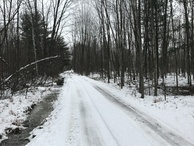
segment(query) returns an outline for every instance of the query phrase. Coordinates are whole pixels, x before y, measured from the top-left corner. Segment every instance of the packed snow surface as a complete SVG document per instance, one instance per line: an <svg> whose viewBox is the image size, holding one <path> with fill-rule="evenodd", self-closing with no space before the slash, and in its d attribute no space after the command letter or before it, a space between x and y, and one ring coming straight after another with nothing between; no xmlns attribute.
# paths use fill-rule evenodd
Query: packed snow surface
<svg viewBox="0 0 194 146"><path fill-rule="evenodd" d="M158 146L183 145L181 144L190 145L194 145L193 130L194 132L194 100L192 96L180 97L168 97L165 102L162 97L156 97L147 96L143 99L140 99L138 94L134 95L134 91L127 86L122 90L114 86L82 76L77 75L70 73L64 73L65 81L58 99L55 103L53 111L44 124L42 129L38 128L31 133L34 138L30 137L31 141L27 146L35 146L39 145L44 146L88 146L94 145L99 146L112 146L116 145L127 146ZM171 140L168 134L172 135L175 141Z"/></svg>

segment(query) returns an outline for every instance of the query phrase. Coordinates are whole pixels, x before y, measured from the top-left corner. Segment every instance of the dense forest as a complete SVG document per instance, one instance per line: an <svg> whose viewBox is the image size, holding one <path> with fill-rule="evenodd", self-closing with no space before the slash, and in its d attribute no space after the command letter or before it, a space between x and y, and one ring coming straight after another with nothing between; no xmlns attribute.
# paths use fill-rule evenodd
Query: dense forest
<svg viewBox="0 0 194 146"><path fill-rule="evenodd" d="M44 1L45 0L40 1L34 0L35 1L25 0L1 0L0 7L0 91L2 96L5 90L9 88L13 92L26 87L28 83L31 84L27 86L42 84L45 82L48 77L53 77L57 75L63 71L63 67L69 64L70 56L69 49L67 44L64 39L63 32L63 25L65 25L63 19L67 17L66 12L71 4L71 0L59 1L54 0Z"/></svg>
<svg viewBox="0 0 194 146"><path fill-rule="evenodd" d="M165 80L168 74L174 74L176 81L176 85L177 91L179 86L179 77L182 76L188 79L188 88L192 88L192 84L194 71L194 0L111 0L94 0L92 1L81 1L74 16L73 43L73 66L75 71L81 74L88 75L93 72L97 72L100 73L102 78L105 77L110 81L110 79L119 80L119 84L122 88L126 83L129 84L135 80L138 82L138 88L142 98L144 98L144 94L145 86L151 86L153 89L155 97L158 95L158 88L166 89ZM158 78L163 80L162 84L159 85ZM144 84L148 81L148 85Z"/></svg>
<svg viewBox="0 0 194 146"><path fill-rule="evenodd" d="M88 75L91 73L99 73L102 78L107 78L107 83L112 79L119 84L121 88L126 84L130 84L137 80L138 86L137 86L142 98L144 98L144 92L147 87L153 88L154 96L158 96L158 88L166 89L165 81L168 74L173 74L176 80L176 85L177 91L179 86L179 77L182 76L188 79L188 88L192 88L194 69L194 4L193 0L77 0L36 0L32 1L28 0L1 0L0 7L0 88L1 94L8 88L15 91L26 86L27 83L36 84L41 84L49 77L53 77L64 70L64 66L70 65L70 58L73 58L71 65L75 72L84 75ZM68 37L65 32L68 24L71 40L69 44L64 40ZM157 81L162 78L162 85Z"/></svg>

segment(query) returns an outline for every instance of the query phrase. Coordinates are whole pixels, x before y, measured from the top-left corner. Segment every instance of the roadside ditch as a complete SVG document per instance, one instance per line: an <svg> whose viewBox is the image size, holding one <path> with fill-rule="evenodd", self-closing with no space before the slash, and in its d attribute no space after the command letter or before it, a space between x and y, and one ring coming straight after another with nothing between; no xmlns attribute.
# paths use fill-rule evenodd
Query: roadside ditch
<svg viewBox="0 0 194 146"><path fill-rule="evenodd" d="M41 128L41 126L45 121L45 119L49 116L53 109L53 102L58 99L57 98L59 94L61 87L57 87L53 92L45 97L44 98L41 102L36 105L32 105L28 112L29 112L29 115L27 119L23 124L23 127L24 125L25 129L18 129L20 128L12 129L7 129L8 133L8 139L4 140L0 143L0 146L25 146L29 141L28 137L30 136L30 132L37 127ZM35 135L31 136L34 137L35 137Z"/></svg>

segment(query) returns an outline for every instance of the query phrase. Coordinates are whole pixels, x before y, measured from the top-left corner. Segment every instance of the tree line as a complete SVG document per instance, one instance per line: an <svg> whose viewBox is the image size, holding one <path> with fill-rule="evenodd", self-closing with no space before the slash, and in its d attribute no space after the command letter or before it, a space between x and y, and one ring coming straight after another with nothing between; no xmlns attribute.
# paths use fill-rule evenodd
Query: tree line
<svg viewBox="0 0 194 146"><path fill-rule="evenodd" d="M138 83L138 88L142 98L144 98L144 91L147 86L153 87L154 95L157 96L159 86L162 86L165 90L165 79L169 73L174 73L176 81L177 91L179 86L179 76L181 75L187 78L189 87L192 86L194 71L194 0L91 0L93 1L81 0L74 15L72 31L73 47L73 67L75 71L81 74L89 75L90 73L97 72L101 74L101 77L106 77L109 83L112 77L114 81L119 80L121 88L125 85L126 81L132 82L137 79ZM163 84L159 85L158 81L159 77L163 80ZM147 81L149 85L145 84Z"/></svg>
<svg viewBox="0 0 194 146"><path fill-rule="evenodd" d="M47 1L43 0L38 1L36 0L32 1L28 0L2 0L0 4L0 87L1 95L8 87L15 91L23 87L28 83L42 84L44 76L45 81L49 76L53 77L56 76L59 72L63 71L63 66L70 64L70 57L69 48L66 43L63 36L63 28L66 24L67 19L68 15L67 12L72 3L72 0L51 0ZM35 79L39 78L38 80Z"/></svg>

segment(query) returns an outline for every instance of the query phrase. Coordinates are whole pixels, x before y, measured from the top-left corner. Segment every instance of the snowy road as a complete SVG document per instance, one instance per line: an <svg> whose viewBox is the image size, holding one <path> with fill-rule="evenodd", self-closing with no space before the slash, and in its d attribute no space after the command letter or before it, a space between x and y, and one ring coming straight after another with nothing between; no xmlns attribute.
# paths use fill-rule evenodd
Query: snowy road
<svg viewBox="0 0 194 146"><path fill-rule="evenodd" d="M70 75L72 76L67 79L60 97L57 106L53 112L51 117L50 122L45 123L45 128L34 132L35 135L38 135L27 145L30 146L40 145L43 146L63 146L67 145L76 146L152 146L169 146L193 146L190 143L180 136L166 128L162 126L155 120L151 117L139 111L130 105L126 104L120 100L109 91L104 89L94 82L90 82L83 77L75 75Z"/></svg>

